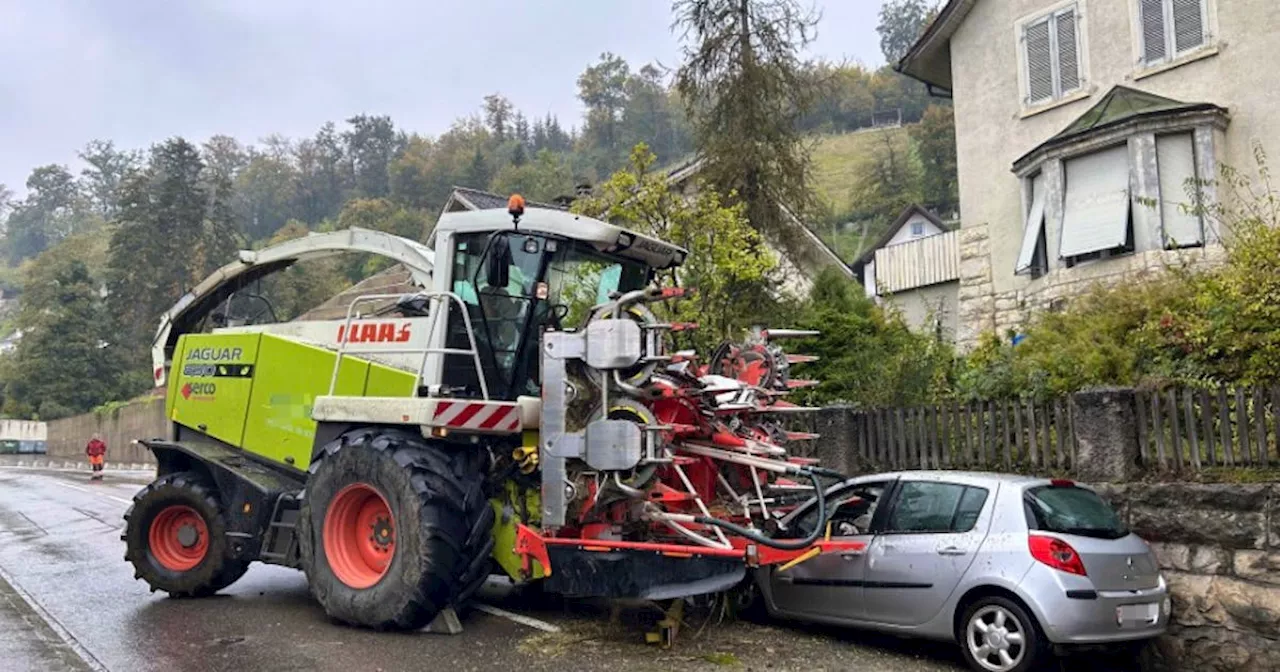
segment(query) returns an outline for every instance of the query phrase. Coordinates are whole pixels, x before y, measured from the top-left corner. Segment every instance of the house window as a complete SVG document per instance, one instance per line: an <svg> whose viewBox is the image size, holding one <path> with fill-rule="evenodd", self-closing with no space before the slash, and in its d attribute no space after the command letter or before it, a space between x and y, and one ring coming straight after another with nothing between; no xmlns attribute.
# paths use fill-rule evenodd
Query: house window
<svg viewBox="0 0 1280 672"><path fill-rule="evenodd" d="M1073 3L1049 13L1021 23L1019 38L1024 69L1024 103L1029 107L1057 100L1080 89L1083 82L1081 55L1082 51L1078 27L1082 21L1078 4Z"/></svg>
<svg viewBox="0 0 1280 672"><path fill-rule="evenodd" d="M1164 248L1171 249L1200 246L1204 244L1204 230L1202 218L1196 208L1198 187L1193 133L1178 133L1156 136L1157 167L1159 176L1161 222Z"/></svg>
<svg viewBox="0 0 1280 672"><path fill-rule="evenodd" d="M1148 65L1158 65L1202 48L1209 43L1208 0L1136 0L1139 4L1139 17L1141 28L1141 49L1143 62Z"/></svg>
<svg viewBox="0 0 1280 672"><path fill-rule="evenodd" d="M1070 266L1082 261L1105 258L1134 251L1134 239L1130 185L1129 151L1127 143L1104 150L1069 159L1065 163L1065 189L1060 256Z"/></svg>
<svg viewBox="0 0 1280 672"><path fill-rule="evenodd" d="M911 223L911 237L921 237L924 235L925 231L924 223L920 221L916 221Z"/></svg>
<svg viewBox="0 0 1280 672"><path fill-rule="evenodd" d="M1017 274L1029 273L1033 280L1048 272L1048 257L1045 222L1048 195L1045 175L1042 171L1028 181L1030 207L1025 221L1022 244L1015 272Z"/></svg>

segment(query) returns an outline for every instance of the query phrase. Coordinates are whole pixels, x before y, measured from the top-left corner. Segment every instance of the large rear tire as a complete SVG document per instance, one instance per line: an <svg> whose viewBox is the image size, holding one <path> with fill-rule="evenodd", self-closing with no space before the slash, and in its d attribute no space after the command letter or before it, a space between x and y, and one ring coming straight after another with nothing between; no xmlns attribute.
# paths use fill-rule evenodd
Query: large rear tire
<svg viewBox="0 0 1280 672"><path fill-rule="evenodd" d="M126 527L122 539L126 544L125 559L135 566L135 577L145 580L154 591L162 590L174 597L203 597L211 595L235 582L247 571L248 563L230 558L227 546L224 512L215 491L196 474L191 472L178 472L161 477L135 495L133 504L125 514Z"/></svg>
<svg viewBox="0 0 1280 672"><path fill-rule="evenodd" d="M483 482L488 453L479 447L456 447L426 440L412 431L368 427L350 432L325 446L312 466L299 518L298 535L303 567L312 592L329 616L349 624L380 629L416 629L426 625L443 609L470 595L486 573L492 545L493 511L484 497Z"/></svg>

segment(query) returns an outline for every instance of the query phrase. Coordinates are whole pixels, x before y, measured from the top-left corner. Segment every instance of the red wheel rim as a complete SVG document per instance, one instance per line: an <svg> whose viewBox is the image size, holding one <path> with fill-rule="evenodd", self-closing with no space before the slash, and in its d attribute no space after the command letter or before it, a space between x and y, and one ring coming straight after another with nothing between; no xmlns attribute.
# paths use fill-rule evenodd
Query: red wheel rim
<svg viewBox="0 0 1280 672"><path fill-rule="evenodd" d="M326 514L322 532L325 555L334 574L343 584L355 589L364 589L375 585L387 572L395 551L395 535L394 518L386 499L372 486L362 483L347 485L335 495Z"/></svg>
<svg viewBox="0 0 1280 672"><path fill-rule="evenodd" d="M191 507L184 505L172 505L160 511L153 520L150 526L148 536L151 554L162 567L171 571L182 572L193 569L203 561L208 553L209 535L206 523L202 516Z"/></svg>

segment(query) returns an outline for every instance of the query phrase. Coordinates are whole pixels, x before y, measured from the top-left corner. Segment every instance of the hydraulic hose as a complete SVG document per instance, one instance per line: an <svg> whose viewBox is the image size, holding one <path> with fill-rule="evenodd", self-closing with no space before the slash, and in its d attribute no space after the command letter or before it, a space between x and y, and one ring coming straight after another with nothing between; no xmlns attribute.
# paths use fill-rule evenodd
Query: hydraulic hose
<svg viewBox="0 0 1280 672"><path fill-rule="evenodd" d="M786 541L772 539L765 536L756 531L722 520L705 516L694 517L696 523L715 526L760 544L781 550L800 550L810 546L821 538L827 521L825 494L817 474L812 470L805 470L804 474L811 480L817 494L818 518L819 522L805 539Z"/></svg>

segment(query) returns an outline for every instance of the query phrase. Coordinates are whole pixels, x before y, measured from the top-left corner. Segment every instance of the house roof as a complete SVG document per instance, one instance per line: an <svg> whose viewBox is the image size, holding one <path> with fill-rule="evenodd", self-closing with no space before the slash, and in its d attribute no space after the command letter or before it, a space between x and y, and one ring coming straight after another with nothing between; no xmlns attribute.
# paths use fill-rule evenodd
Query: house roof
<svg viewBox="0 0 1280 672"><path fill-rule="evenodd" d="M455 186L444 209L445 212L465 210L476 210L506 208L508 203L508 197L477 189ZM559 210L568 210L565 206L557 204L550 204L528 201L526 207L535 207Z"/></svg>
<svg viewBox="0 0 1280 672"><path fill-rule="evenodd" d="M950 91L952 86L950 39L975 5L978 0L949 0L923 34L901 60L895 66L895 70L926 83Z"/></svg>
<svg viewBox="0 0 1280 672"><path fill-rule="evenodd" d="M1036 156L1053 149L1113 129L1145 120L1202 112L1217 113L1225 116L1227 109L1210 103L1187 103L1125 86L1114 87L1095 104L1061 131L1013 162L1016 170L1034 160Z"/></svg>
<svg viewBox="0 0 1280 672"><path fill-rule="evenodd" d="M857 259L850 266L860 275L862 267L874 257L876 251L886 246L901 229L916 215L920 215L943 231L953 231L955 227L945 223L934 214L919 204L913 204L906 207L898 217L889 227L883 235Z"/></svg>

